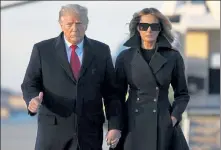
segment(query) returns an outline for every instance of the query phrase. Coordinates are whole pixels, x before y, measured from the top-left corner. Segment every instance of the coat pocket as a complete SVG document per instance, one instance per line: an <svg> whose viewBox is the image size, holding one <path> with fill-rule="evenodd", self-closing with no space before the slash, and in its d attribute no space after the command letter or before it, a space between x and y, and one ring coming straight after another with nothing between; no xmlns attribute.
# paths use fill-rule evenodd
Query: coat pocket
<svg viewBox="0 0 221 150"><path fill-rule="evenodd" d="M173 127L173 125L170 112L169 111L168 109L166 112L167 119L167 123L169 128L172 127Z"/></svg>
<svg viewBox="0 0 221 150"><path fill-rule="evenodd" d="M57 121L56 116L52 115L43 114L39 114L38 116L38 120L39 124L53 125L57 125Z"/></svg>

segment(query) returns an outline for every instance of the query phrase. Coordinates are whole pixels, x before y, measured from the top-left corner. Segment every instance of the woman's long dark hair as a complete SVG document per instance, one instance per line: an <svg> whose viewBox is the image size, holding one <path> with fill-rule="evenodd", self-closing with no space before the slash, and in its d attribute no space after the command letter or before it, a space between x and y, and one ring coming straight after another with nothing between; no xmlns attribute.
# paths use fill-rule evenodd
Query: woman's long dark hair
<svg viewBox="0 0 221 150"><path fill-rule="evenodd" d="M151 14L157 17L161 26L161 30L159 35L160 35L164 36L172 45L172 43L175 39L175 38L172 32L172 25L168 18L161 13L160 11L155 8L145 8L140 11L135 13L134 14L132 20L131 20L129 25L130 37L135 36L133 35L139 34L137 30L137 26L140 21L141 17L141 16Z"/></svg>

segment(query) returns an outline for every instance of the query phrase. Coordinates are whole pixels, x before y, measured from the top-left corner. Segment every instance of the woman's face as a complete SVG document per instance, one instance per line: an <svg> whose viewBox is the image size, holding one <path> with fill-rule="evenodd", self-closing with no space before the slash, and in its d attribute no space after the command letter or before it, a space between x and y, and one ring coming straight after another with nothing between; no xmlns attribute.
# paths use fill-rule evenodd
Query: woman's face
<svg viewBox="0 0 221 150"><path fill-rule="evenodd" d="M146 15L141 16L140 22L137 27L138 32L140 33L141 38L143 41L144 42L154 42L157 38L161 29L161 27L159 23L159 21L154 15L150 14Z"/></svg>

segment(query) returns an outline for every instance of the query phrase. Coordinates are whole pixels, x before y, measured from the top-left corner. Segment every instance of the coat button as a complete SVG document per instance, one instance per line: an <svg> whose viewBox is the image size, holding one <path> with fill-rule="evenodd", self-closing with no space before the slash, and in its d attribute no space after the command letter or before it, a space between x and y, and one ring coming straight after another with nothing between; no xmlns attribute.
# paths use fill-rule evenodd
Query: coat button
<svg viewBox="0 0 221 150"><path fill-rule="evenodd" d="M138 112L140 111L137 109L135 109L136 114Z"/></svg>
<svg viewBox="0 0 221 150"><path fill-rule="evenodd" d="M137 101L139 101L140 100L138 96Z"/></svg>
<svg viewBox="0 0 221 150"><path fill-rule="evenodd" d="M160 88L156 87L156 91L157 90Z"/></svg>
<svg viewBox="0 0 221 150"><path fill-rule="evenodd" d="M156 113L156 110L154 108L153 112Z"/></svg>
<svg viewBox="0 0 221 150"><path fill-rule="evenodd" d="M156 100L158 99L154 98L154 102L158 101Z"/></svg>

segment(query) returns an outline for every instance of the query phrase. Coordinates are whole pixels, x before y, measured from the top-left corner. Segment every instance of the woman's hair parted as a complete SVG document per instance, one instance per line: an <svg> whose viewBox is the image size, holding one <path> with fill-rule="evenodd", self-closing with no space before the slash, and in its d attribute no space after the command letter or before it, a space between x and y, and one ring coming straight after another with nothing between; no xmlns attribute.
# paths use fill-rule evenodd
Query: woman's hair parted
<svg viewBox="0 0 221 150"><path fill-rule="evenodd" d="M161 13L160 11L155 8L145 8L140 11L135 13L134 13L133 17L129 24L130 37L134 36L135 34L139 34L137 30L137 26L140 21L141 17L144 15L152 14L153 15L158 19L161 26L160 36L161 35L165 36L170 43L171 43L175 40L174 35L172 32L172 25L168 18Z"/></svg>

